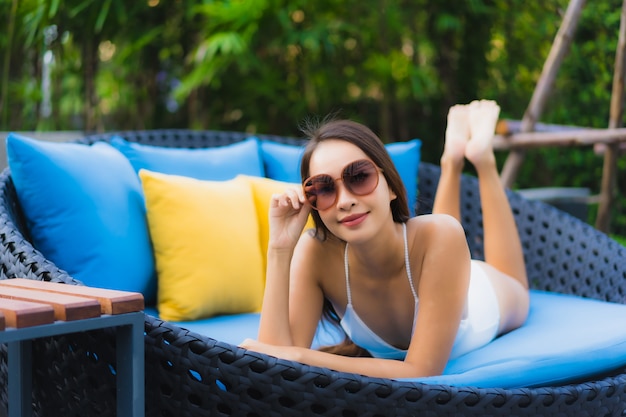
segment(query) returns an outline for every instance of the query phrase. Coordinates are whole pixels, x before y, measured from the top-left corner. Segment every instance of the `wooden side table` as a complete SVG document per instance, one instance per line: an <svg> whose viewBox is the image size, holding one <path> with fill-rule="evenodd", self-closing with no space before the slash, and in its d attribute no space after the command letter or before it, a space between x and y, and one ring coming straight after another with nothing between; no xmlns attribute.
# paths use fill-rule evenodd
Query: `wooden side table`
<svg viewBox="0 0 626 417"><path fill-rule="evenodd" d="M38 338L105 328L116 328L117 415L143 417L145 413L144 378L144 301L141 293L135 293L21 279L0 280L0 343L6 343L8 352L8 383L9 417L32 416L32 341Z"/></svg>

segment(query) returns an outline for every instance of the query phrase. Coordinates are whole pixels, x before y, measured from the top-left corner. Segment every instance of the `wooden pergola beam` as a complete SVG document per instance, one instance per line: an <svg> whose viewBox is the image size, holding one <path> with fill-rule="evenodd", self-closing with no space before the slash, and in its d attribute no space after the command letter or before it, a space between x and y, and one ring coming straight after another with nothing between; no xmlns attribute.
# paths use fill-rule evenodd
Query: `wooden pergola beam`
<svg viewBox="0 0 626 417"><path fill-rule="evenodd" d="M624 77L626 65L625 61L626 57L626 0L624 0L622 6L619 32L614 69L610 110L609 129L614 130L622 125L621 121L623 112L624 88ZM598 213L595 226L599 230L608 233L610 224L611 212L614 203L615 197L617 178L617 161L619 150L617 144L611 143L607 147L604 153L603 173L600 194Z"/></svg>
<svg viewBox="0 0 626 417"><path fill-rule="evenodd" d="M585 0L570 0L562 23L553 42L551 49L542 69L540 76L528 106L523 116L522 123L522 132L529 132L533 131L536 123L539 119L547 101L548 96L551 91L557 73L562 61L569 50ZM511 187L516 177L524 158L524 154L523 150L519 149L510 153L503 167L501 174L501 181L505 187Z"/></svg>
<svg viewBox="0 0 626 417"><path fill-rule="evenodd" d="M496 134L506 136L516 134L522 132L522 121L510 119L500 119L497 123L495 131ZM533 131L538 132L556 132L577 130L586 129L596 129L594 128L589 128L580 126L542 123L539 122L535 124Z"/></svg>
<svg viewBox="0 0 626 417"><path fill-rule="evenodd" d="M564 147L583 146L592 146L599 143L610 144L626 143L626 128L606 129L598 129L580 128L576 129L552 132L536 132L518 133L510 135L496 135L493 142L494 150L521 150L552 146Z"/></svg>

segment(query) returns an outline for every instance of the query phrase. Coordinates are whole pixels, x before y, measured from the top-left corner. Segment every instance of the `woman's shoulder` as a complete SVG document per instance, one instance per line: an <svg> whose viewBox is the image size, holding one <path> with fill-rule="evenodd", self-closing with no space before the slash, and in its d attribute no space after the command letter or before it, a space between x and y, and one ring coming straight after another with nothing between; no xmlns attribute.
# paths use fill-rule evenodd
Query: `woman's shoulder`
<svg viewBox="0 0 626 417"><path fill-rule="evenodd" d="M424 215L420 215L412 218L407 222L409 229L426 232L442 232L448 230L452 232L457 231L464 231L459 221L450 215L444 214L426 214Z"/></svg>
<svg viewBox="0 0 626 417"><path fill-rule="evenodd" d="M301 236L296 247L292 258L291 271L293 277L298 277L298 279L314 283L323 289L324 293L333 293L338 289L334 287L340 282L335 278L337 273L343 271L343 250L345 243L339 240L334 239L321 240L314 236L314 233L310 231L305 231Z"/></svg>
<svg viewBox="0 0 626 417"><path fill-rule="evenodd" d="M304 230L298 241L298 246L304 247L311 251L321 252L330 250L333 251L337 248L342 247L346 244L344 242L332 236L332 235L324 239L321 238L316 234L315 229L311 228L311 229Z"/></svg>
<svg viewBox="0 0 626 417"><path fill-rule="evenodd" d="M331 258L337 254L342 254L345 243L340 240L335 238L321 239L316 236L314 229L310 229L303 232L296 246L296 249L294 254L298 259L298 261L306 264L315 265L319 268L325 262L320 262L320 258L322 260Z"/></svg>
<svg viewBox="0 0 626 417"><path fill-rule="evenodd" d="M440 245L448 245L457 242L466 242L465 233L462 226L459 221L452 216L445 214L428 214L426 215L420 215L410 219L407 224L409 232L413 240L419 243L422 248L427 249L431 244Z"/></svg>

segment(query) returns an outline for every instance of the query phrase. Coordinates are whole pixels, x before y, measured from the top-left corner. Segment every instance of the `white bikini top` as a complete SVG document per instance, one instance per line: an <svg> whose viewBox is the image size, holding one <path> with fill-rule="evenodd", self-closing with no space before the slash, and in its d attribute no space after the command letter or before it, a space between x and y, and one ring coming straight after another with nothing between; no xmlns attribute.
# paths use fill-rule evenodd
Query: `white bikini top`
<svg viewBox="0 0 626 417"><path fill-rule="evenodd" d="M345 313L340 322L341 327L355 344L365 349L374 357L388 359L398 359L402 360L405 358L407 351L393 346L388 343L371 330L360 318L352 306L352 301L349 277L348 248L348 244L346 243L344 256L344 260L347 294L348 300ZM415 301L414 312L414 320L417 313L418 303L418 297L413 282L409 260L408 244L406 223L403 223L405 267L411 290Z"/></svg>

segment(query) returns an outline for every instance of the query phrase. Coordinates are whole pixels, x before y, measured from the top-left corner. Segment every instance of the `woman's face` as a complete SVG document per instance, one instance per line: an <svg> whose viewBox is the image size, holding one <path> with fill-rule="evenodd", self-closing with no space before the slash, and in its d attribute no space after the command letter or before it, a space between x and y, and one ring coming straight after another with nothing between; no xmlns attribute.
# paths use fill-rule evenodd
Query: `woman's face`
<svg viewBox="0 0 626 417"><path fill-rule="evenodd" d="M374 175L378 175L378 184L372 192L366 195L356 195L346 188L343 181L335 179L341 178L345 167L353 162L360 160L372 161L360 148L348 142L340 140L326 140L319 144L311 157L309 167L309 177L324 174L328 175L335 180L334 185L337 194L335 204L323 210L319 210L319 214L322 220L331 233L346 241L352 241L360 236L370 235L366 231L373 233L386 221L393 221L390 206L390 202L397 197L388 185L383 174L377 169Z"/></svg>

